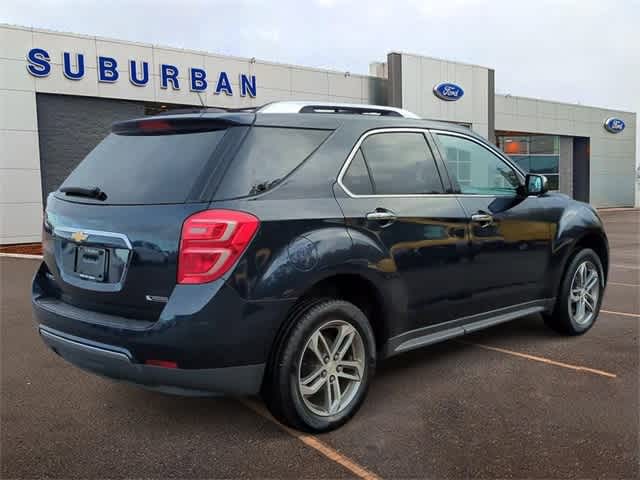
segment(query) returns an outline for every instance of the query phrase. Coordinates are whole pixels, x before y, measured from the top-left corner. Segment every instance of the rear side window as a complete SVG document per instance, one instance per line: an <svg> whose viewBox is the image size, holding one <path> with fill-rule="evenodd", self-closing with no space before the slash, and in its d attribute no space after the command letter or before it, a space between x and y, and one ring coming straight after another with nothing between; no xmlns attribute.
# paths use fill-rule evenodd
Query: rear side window
<svg viewBox="0 0 640 480"><path fill-rule="evenodd" d="M350 164L342 180L343 185L352 193L358 195L370 195L374 193L372 182L366 165L361 150L359 149Z"/></svg>
<svg viewBox="0 0 640 480"><path fill-rule="evenodd" d="M421 194L444 193L443 185L432 153L422 133L404 132L374 134L366 138L361 145L361 150L372 177L374 190L376 195L410 194Z"/></svg>
<svg viewBox="0 0 640 480"><path fill-rule="evenodd" d="M106 199L100 204L147 204L180 203L185 202L205 168L214 168L218 163L212 155L225 134L226 129L195 133L152 135L128 135L110 134L81 162L60 187L72 187L91 188L97 186L106 194ZM74 197L75 201L86 201L81 197Z"/></svg>
<svg viewBox="0 0 640 480"><path fill-rule="evenodd" d="M321 130L290 128L262 127L252 127L235 157L216 194L216 198L230 198L255 195L265 192L276 186L297 167L301 164L321 145L331 132L327 130Z"/></svg>

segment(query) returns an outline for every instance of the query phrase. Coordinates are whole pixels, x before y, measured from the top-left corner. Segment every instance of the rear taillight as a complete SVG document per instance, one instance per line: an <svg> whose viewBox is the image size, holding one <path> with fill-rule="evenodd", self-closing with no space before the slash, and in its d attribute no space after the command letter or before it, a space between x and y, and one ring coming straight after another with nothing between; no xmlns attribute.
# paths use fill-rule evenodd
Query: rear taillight
<svg viewBox="0 0 640 480"><path fill-rule="evenodd" d="M219 278L238 260L254 236L260 224L259 219L248 213L230 210L207 210L194 214L185 220L182 229L178 261L178 271L177 280L179 284L200 284L210 282Z"/></svg>

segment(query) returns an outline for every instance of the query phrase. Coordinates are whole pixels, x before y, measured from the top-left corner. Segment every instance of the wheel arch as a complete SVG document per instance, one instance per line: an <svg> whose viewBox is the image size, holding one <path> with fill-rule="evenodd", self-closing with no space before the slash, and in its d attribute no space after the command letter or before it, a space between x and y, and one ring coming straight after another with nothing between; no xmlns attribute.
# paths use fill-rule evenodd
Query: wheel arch
<svg viewBox="0 0 640 480"><path fill-rule="evenodd" d="M388 320L392 314L392 305L386 298L380 286L376 285L376 282L359 272L344 271L346 272L335 272L316 279L305 288L301 289L301 293L293 306L288 311L285 319L280 326L271 347L268 359L268 369L272 366L273 362L282 343L287 337L296 320L302 313L315 304L329 298L338 298L351 302L363 311L369 320L373 331L377 349L379 350L389 336L389 327Z"/></svg>
<svg viewBox="0 0 640 480"><path fill-rule="evenodd" d="M387 304L381 291L372 280L358 273L337 273L319 280L305 290L298 302L312 301L321 298L338 298L354 304L366 315L371 325L378 348L382 346L388 336L388 327L387 320L390 315L387 308Z"/></svg>
<svg viewBox="0 0 640 480"><path fill-rule="evenodd" d="M603 269L604 281L606 285L608 275L609 263L609 254L608 243L605 237L601 234L594 232L587 232L579 238L576 241L572 249L568 260L579 251L586 248L593 250L598 256L602 264ZM566 270L567 263L565 263L565 268Z"/></svg>
<svg viewBox="0 0 640 480"><path fill-rule="evenodd" d="M577 252L584 248L591 248L599 255L603 268L604 280L606 281L608 275L609 259L609 251L608 242L601 219L593 207L576 201L571 201L562 209L562 213L555 224L555 233L552 246L551 274L552 282L549 294L555 295L563 279L570 261Z"/></svg>
<svg viewBox="0 0 640 480"><path fill-rule="evenodd" d="M556 294L561 285L571 261L578 252L586 248L592 249L598 256L602 264L604 278L603 279L605 286L608 278L609 258L608 243L605 236L600 232L591 230L583 232L573 240L567 244L561 257L558 269L553 282L552 295Z"/></svg>

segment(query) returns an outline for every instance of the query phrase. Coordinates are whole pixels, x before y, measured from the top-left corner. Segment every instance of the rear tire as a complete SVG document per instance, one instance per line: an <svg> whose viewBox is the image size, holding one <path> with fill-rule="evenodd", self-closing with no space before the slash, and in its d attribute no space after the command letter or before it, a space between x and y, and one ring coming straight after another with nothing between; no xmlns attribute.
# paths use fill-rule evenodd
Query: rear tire
<svg viewBox="0 0 640 480"><path fill-rule="evenodd" d="M595 324L600 308L604 291L604 273L601 261L597 254L592 249L582 249L576 253L570 261L562 280L553 313L544 315L545 322L548 326L560 333L567 335L580 335L585 333Z"/></svg>
<svg viewBox="0 0 640 480"><path fill-rule="evenodd" d="M312 304L297 314L289 331L278 347L263 386L263 397L270 411L277 419L294 428L312 432L323 432L335 429L347 422L358 410L365 398L370 381L375 371L376 351L372 329L364 313L354 305L342 300L331 299Z"/></svg>

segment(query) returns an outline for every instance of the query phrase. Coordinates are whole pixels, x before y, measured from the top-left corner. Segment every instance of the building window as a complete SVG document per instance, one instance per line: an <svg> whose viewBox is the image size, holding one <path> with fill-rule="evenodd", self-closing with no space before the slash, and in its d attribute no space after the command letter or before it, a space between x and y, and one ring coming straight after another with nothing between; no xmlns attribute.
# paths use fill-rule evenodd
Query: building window
<svg viewBox="0 0 640 480"><path fill-rule="evenodd" d="M559 190L559 163L560 159L559 142L559 136L541 135L529 135L527 136L498 136L498 144L502 151L506 154L524 170L527 172L545 175L548 179L549 190Z"/></svg>
<svg viewBox="0 0 640 480"><path fill-rule="evenodd" d="M457 178L458 182L461 187L469 187L471 184L471 159L470 152L452 147L446 147L447 166L454 171L451 173Z"/></svg>

